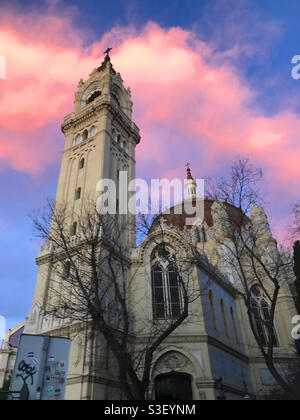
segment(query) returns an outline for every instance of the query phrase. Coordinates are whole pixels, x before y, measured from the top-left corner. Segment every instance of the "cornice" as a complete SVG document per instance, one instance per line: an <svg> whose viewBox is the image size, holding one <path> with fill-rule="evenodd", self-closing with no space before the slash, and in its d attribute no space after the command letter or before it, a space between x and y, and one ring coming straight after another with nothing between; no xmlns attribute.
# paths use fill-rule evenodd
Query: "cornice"
<svg viewBox="0 0 300 420"><path fill-rule="evenodd" d="M108 95L104 95L95 100L92 104L88 105L81 110L76 113L74 112L65 117L63 122L61 128L64 134L71 128L73 128L83 122L85 122L93 117L103 113L110 113L112 117L116 119L117 121L127 133L133 137L137 145L140 141L139 129L134 122L133 122L127 117L125 113L114 105L114 100Z"/></svg>

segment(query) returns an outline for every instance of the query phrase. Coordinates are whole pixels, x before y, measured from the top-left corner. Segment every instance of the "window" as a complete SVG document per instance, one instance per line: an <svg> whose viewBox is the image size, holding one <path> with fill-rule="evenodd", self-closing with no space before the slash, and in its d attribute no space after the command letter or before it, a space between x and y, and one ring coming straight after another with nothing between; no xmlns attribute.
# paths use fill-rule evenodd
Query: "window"
<svg viewBox="0 0 300 420"><path fill-rule="evenodd" d="M260 342L263 346L267 346L269 342L271 326L271 319L269 306L267 297L263 294L258 286L254 286L251 290L251 310L255 323L256 331L259 337ZM279 347L278 337L274 325L273 326L272 330L273 332L273 342L275 347Z"/></svg>
<svg viewBox="0 0 300 420"><path fill-rule="evenodd" d="M228 321L226 311L225 304L224 306L224 301L221 299L220 301L221 309L223 320L225 331L225 333L227 337L231 337L230 336Z"/></svg>
<svg viewBox="0 0 300 420"><path fill-rule="evenodd" d="M90 137L94 137L96 135L97 131L96 127L94 126L93 126L90 131Z"/></svg>
<svg viewBox="0 0 300 420"><path fill-rule="evenodd" d="M79 200L81 197L81 188L78 188L75 193L75 200Z"/></svg>
<svg viewBox="0 0 300 420"><path fill-rule="evenodd" d="M85 129L82 135L82 140L85 141L88 137L88 131L86 130Z"/></svg>
<svg viewBox="0 0 300 420"><path fill-rule="evenodd" d="M84 158L82 158L79 163L79 169L83 169L84 167L85 162Z"/></svg>
<svg viewBox="0 0 300 420"><path fill-rule="evenodd" d="M172 260L168 251L166 251L165 247L160 246L152 263L152 288L153 310L153 318L157 320L160 319L176 319L182 314L182 304L181 289L177 270L175 264L171 262Z"/></svg>
<svg viewBox="0 0 300 420"><path fill-rule="evenodd" d="M232 323L234 331L235 339L237 344L239 344L239 338L237 326L236 321L235 314L233 309L231 306L230 310Z"/></svg>
<svg viewBox="0 0 300 420"><path fill-rule="evenodd" d="M97 90L93 92L89 97L86 102L86 104L88 104L92 102L98 97L101 95L101 91Z"/></svg>
<svg viewBox="0 0 300 420"><path fill-rule="evenodd" d="M62 278L65 280L69 278L71 269L71 264L68 260L68 262L64 263L63 267L63 271Z"/></svg>
<svg viewBox="0 0 300 420"><path fill-rule="evenodd" d="M127 151L127 145L126 141L123 141L122 144L122 149L126 151Z"/></svg>
<svg viewBox="0 0 300 420"><path fill-rule="evenodd" d="M114 127L112 130L112 138L115 142L119 142L120 141L119 138L121 139L121 137L116 131Z"/></svg>
<svg viewBox="0 0 300 420"><path fill-rule="evenodd" d="M213 292L210 289L209 294L209 298L211 311L213 322L214 327L217 332L218 330L218 316L215 303Z"/></svg>
<svg viewBox="0 0 300 420"><path fill-rule="evenodd" d="M73 143L73 146L80 144L82 140L82 136L80 134L78 135L77 135Z"/></svg>
<svg viewBox="0 0 300 420"><path fill-rule="evenodd" d="M74 222L71 229L71 236L73 236L77 234L77 222Z"/></svg>
<svg viewBox="0 0 300 420"><path fill-rule="evenodd" d="M116 94L115 93L111 93L111 97L115 100L118 106L119 107L120 107L120 103L118 98Z"/></svg>
<svg viewBox="0 0 300 420"><path fill-rule="evenodd" d="M205 228L202 226L201 230L201 234L203 242L206 242L207 240Z"/></svg>
<svg viewBox="0 0 300 420"><path fill-rule="evenodd" d="M204 227L203 228L202 226L200 230L197 226L195 230L196 240L198 242L205 242L207 241L206 237L206 233Z"/></svg>
<svg viewBox="0 0 300 420"><path fill-rule="evenodd" d="M235 252L233 248L234 244L227 244L225 245L221 245L219 249L219 253L221 265L221 269L222 273L226 276L228 281L232 284L234 284L235 283L234 270L237 265L235 257Z"/></svg>

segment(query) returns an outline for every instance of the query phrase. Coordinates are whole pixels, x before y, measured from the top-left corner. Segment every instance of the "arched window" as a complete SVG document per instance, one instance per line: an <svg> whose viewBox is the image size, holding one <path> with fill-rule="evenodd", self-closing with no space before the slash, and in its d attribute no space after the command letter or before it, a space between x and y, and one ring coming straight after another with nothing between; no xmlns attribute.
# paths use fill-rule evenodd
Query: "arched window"
<svg viewBox="0 0 300 420"><path fill-rule="evenodd" d="M235 314L233 309L231 306L230 310L232 323L235 337L236 343L238 344L240 343L239 338L238 330L237 327Z"/></svg>
<svg viewBox="0 0 300 420"><path fill-rule="evenodd" d="M226 311L226 310L223 299L221 299L220 302L221 309L222 315L225 331L226 336L229 337L230 337L230 334L228 322Z"/></svg>
<svg viewBox="0 0 300 420"><path fill-rule="evenodd" d="M97 128L94 126L93 126L90 131L90 137L94 137L95 136L97 132Z"/></svg>
<svg viewBox="0 0 300 420"><path fill-rule="evenodd" d="M275 325L271 326L271 319L269 306L267 297L263 293L258 286L253 286L251 290L251 310L252 314L255 324L256 331L259 337L260 342L263 346L267 346L270 338L270 334L273 334L273 343L275 347L278 347L279 345L278 337L275 329Z"/></svg>
<svg viewBox="0 0 300 420"><path fill-rule="evenodd" d="M69 278L71 269L71 264L69 261L63 264L63 271L62 278L65 280Z"/></svg>
<svg viewBox="0 0 300 420"><path fill-rule="evenodd" d="M218 320L218 316L216 307L215 302L214 296L212 291L210 289L209 293L209 297L211 312L213 323L215 330L218 331L219 327Z"/></svg>
<svg viewBox="0 0 300 420"><path fill-rule="evenodd" d="M119 108L120 106L120 102L116 94L115 93L111 93L111 97L115 100L118 106Z"/></svg>
<svg viewBox="0 0 300 420"><path fill-rule="evenodd" d="M82 135L82 140L85 141L88 137L88 131L86 130L85 129Z"/></svg>
<svg viewBox="0 0 300 420"><path fill-rule="evenodd" d="M83 157L79 162L79 169L83 169L84 167L85 161Z"/></svg>
<svg viewBox="0 0 300 420"><path fill-rule="evenodd" d="M75 200L79 200L81 197L81 188L80 187L76 190L75 195Z"/></svg>
<svg viewBox="0 0 300 420"><path fill-rule="evenodd" d="M97 90L93 92L86 101L86 104L88 104L92 102L98 97L101 95L101 91L99 90Z"/></svg>
<svg viewBox="0 0 300 420"><path fill-rule="evenodd" d="M74 146L80 144L82 140L82 136L79 134L78 134L75 139L73 143Z"/></svg>
<svg viewBox="0 0 300 420"><path fill-rule="evenodd" d="M170 254L163 245L156 250L154 257L152 260L152 291L153 313L153 318L157 320L160 319L177 319L181 314L183 309L182 306L182 302L181 289L179 280L178 271Z"/></svg>
<svg viewBox="0 0 300 420"><path fill-rule="evenodd" d="M235 282L234 272L235 262L234 255L234 251L232 248L231 244L225 244L220 246L219 251L220 258L221 264L221 268L222 274L224 274L227 278L230 283L234 284Z"/></svg>
<svg viewBox="0 0 300 420"><path fill-rule="evenodd" d="M205 229L202 225L201 229L198 227L195 228L196 241L199 242L205 242L207 241Z"/></svg>
<svg viewBox="0 0 300 420"><path fill-rule="evenodd" d="M71 236L73 236L77 234L77 222L74 222L71 229Z"/></svg>
<svg viewBox="0 0 300 420"><path fill-rule="evenodd" d="M123 141L122 144L122 149L126 151L127 151L127 145L126 141Z"/></svg>
<svg viewBox="0 0 300 420"><path fill-rule="evenodd" d="M203 242L206 242L207 241L206 232L204 226L202 226L201 230L201 234Z"/></svg>

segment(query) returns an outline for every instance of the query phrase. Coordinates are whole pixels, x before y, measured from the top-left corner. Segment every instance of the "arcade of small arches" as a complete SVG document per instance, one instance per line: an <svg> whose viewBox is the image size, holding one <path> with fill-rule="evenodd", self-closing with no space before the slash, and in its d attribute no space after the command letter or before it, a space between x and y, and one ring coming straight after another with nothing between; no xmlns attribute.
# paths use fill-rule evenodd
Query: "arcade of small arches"
<svg viewBox="0 0 300 420"><path fill-rule="evenodd" d="M124 151L128 153L128 143L120 133L114 128L112 128L111 135L112 138L114 142L120 146Z"/></svg>
<svg viewBox="0 0 300 420"><path fill-rule="evenodd" d="M92 128L86 129L82 132L77 134L73 142L73 146L75 146L88 139L89 138L93 138L97 133L97 128L94 126L90 127Z"/></svg>

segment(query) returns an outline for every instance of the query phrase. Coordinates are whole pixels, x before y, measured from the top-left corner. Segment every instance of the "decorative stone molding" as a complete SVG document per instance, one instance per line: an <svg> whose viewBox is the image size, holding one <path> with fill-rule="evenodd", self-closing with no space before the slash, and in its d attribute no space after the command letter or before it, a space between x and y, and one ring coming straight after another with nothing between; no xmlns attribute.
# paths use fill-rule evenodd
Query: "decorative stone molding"
<svg viewBox="0 0 300 420"><path fill-rule="evenodd" d="M191 374L195 373L195 369L193 365L189 359L181 353L172 350L162 355L156 363L153 370L153 377L163 374L171 372L182 372Z"/></svg>

